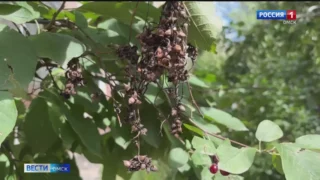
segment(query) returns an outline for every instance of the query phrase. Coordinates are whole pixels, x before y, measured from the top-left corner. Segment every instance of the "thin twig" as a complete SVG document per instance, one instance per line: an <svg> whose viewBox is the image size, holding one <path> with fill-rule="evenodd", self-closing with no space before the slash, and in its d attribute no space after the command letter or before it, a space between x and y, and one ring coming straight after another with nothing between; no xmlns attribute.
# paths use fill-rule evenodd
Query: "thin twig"
<svg viewBox="0 0 320 180"><path fill-rule="evenodd" d="M158 87L162 90L165 95L170 106L171 107L172 107L172 103L170 98L165 90L158 81L157 83Z"/></svg>
<svg viewBox="0 0 320 180"><path fill-rule="evenodd" d="M55 87L61 92L62 91L57 84L54 79L52 75L52 71L51 70L47 65L46 68L47 69L52 80Z"/></svg>
<svg viewBox="0 0 320 180"><path fill-rule="evenodd" d="M19 27L16 23L12 22L13 24L17 29L20 34L24 35L21 31Z"/></svg>
<svg viewBox="0 0 320 180"><path fill-rule="evenodd" d="M226 140L227 139L232 143L236 144L243 147L251 147L249 146L236 141L232 140L228 138L226 138L222 136L212 133L210 133L206 131L200 127L190 118L188 118L189 121L198 128L202 130L205 134L208 134L222 140Z"/></svg>
<svg viewBox="0 0 320 180"><path fill-rule="evenodd" d="M202 113L195 100L192 93L190 84L187 80L187 85L189 90L190 96L193 104L196 108L198 112L199 112L202 117L204 117L204 115Z"/></svg>
<svg viewBox="0 0 320 180"><path fill-rule="evenodd" d="M129 44L130 44L131 39L132 29L133 20L135 16L139 3L138 1L136 4L136 6L132 14L130 26L129 39L128 45Z"/></svg>
<svg viewBox="0 0 320 180"><path fill-rule="evenodd" d="M37 20L34 20L35 23L37 27L37 34L40 34L41 32L41 30L39 24Z"/></svg>
<svg viewBox="0 0 320 180"><path fill-rule="evenodd" d="M23 25L21 25L26 33L27 36L30 36L31 34L29 30L27 29L28 28Z"/></svg>
<svg viewBox="0 0 320 180"><path fill-rule="evenodd" d="M50 22L50 23L44 28L48 30L51 29L55 22L57 17L59 14L63 9L65 5L66 1L63 1L63 2L59 9L55 12L51 21Z"/></svg>

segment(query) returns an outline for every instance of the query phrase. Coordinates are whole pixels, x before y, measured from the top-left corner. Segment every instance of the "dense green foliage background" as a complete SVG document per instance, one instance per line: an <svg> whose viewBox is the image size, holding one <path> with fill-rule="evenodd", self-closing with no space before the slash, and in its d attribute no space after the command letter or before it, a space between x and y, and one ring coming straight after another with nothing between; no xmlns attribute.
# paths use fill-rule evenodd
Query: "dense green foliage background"
<svg viewBox="0 0 320 180"><path fill-rule="evenodd" d="M170 134L168 124L164 123L163 136L159 133L162 119L157 116L159 108L169 115L169 107L161 90L156 84L149 86L141 112L142 121L148 129L148 135L143 137L141 144L141 153L152 157L160 171L148 174L143 171L128 173L121 162L137 154L136 147L129 142L133 137L128 126L119 127L113 108L112 100L101 98L98 102L89 97L94 92L100 91L93 78L86 74L88 81L87 87L78 89L78 94L67 101L60 97L49 76L42 81L41 86L44 90L32 100L30 107L26 109L21 99L31 99L24 91L34 75L38 58L48 58L62 65L74 57L78 57L89 51L96 53L96 56L87 55L80 59L85 70L92 72L99 72L99 66L111 73L116 73L119 81L125 83L123 65L111 51L110 44L125 44L129 42L139 45L135 36L142 32L146 20L157 22L162 10L144 2L139 2L132 25L132 13L136 6L136 2L89 2L74 11L61 11L55 20L62 20L66 17L79 28L71 29L68 24L62 27L54 26L50 33L39 27L38 34L26 37L0 23L0 144L0 179L80 179L78 169L74 161L66 151L84 154L90 162L103 164L102 179L110 180L118 178L134 180L147 179L189 179L214 180L232 179L267 180L281 179L296 180L305 179L320 180L320 135L319 106L320 45L318 40L320 24L320 9L316 2L277 2L241 3L241 8L230 14L232 21L230 26L222 28L220 20L212 15L211 3L199 4L195 2L188 2L186 6L191 14L191 22L188 40L199 48L199 55L189 79L193 96L205 116L201 118L191 100L191 96L186 84L183 85L183 101L187 108L186 115L193 120L184 122L183 144ZM37 19L41 25L39 18L51 19L57 11L38 2L18 2L13 5L4 3L0 4L0 18L20 24ZM256 9L293 9L297 11L298 20L295 25L284 24L280 21L256 21L255 14ZM44 163L71 163L72 174L23 174L23 166L25 162ZM218 174L214 176L207 171L211 163L208 155L218 154L221 161L220 167L236 175L225 177ZM55 69L52 74L58 86L63 89L65 79L63 69ZM225 37L230 32L235 32L244 39L239 42ZM216 138L215 133L248 146L242 147L229 141ZM83 118L84 111L90 114L92 118ZM7 63L13 67L13 74L8 67ZM20 143L16 144L14 139L19 139Z"/></svg>

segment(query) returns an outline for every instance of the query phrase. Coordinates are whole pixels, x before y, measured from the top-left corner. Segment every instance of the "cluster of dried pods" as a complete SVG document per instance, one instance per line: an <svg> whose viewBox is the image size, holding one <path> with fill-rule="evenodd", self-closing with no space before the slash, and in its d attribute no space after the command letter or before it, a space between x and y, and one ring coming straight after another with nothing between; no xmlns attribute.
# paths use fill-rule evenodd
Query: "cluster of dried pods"
<svg viewBox="0 0 320 180"><path fill-rule="evenodd" d="M123 162L125 167L126 167L131 171L146 170L148 172L153 171L157 171L157 167L151 164L152 160L152 159L146 156L145 156L139 155L141 156L133 156L135 157L129 160L124 160Z"/></svg>
<svg viewBox="0 0 320 180"><path fill-rule="evenodd" d="M61 95L67 99L70 98L71 95L75 95L76 93L76 87L79 86L84 86L84 79L82 75L82 71L78 58L73 58L73 59L69 61L67 65L67 69L65 73L65 77L67 80L65 85L65 89L61 92Z"/></svg>
<svg viewBox="0 0 320 180"><path fill-rule="evenodd" d="M182 132L182 121L180 116L185 110L185 108L180 101L178 93L178 85L182 82L186 81L188 77L188 70L186 69L187 59L187 55L192 61L195 61L197 54L197 49L187 42L188 17L183 3L179 1L167 1L163 7L162 14L159 24L156 28L145 28L143 32L137 36L137 38L141 45L141 52L140 59L137 53L138 47L129 45L118 47L116 52L120 58L129 60L129 62L126 68L126 73L130 83L124 85L128 104L126 113L128 114L126 120L131 126L132 132L136 132L139 134L146 135L147 130L141 123L139 112L139 106L142 102L141 100L146 90L149 83L158 81L162 75L166 74L169 82L173 83L173 87L168 89L168 94L171 100L170 104L172 104L171 114L171 133L178 138ZM141 165L141 163L136 157L128 161L124 161L124 165L128 168L129 171L136 171L141 169L145 169L145 165Z"/></svg>
<svg viewBox="0 0 320 180"><path fill-rule="evenodd" d="M126 115L125 122L131 125L131 129L132 133L137 133L136 137L147 134L147 130L141 122L139 111L139 106L142 102L142 98L150 82L157 82L162 75L166 74L168 81L173 84L173 87L167 89L167 93L170 98L171 110L170 118L171 120L171 132L175 137L179 138L182 131L182 123L181 114L186 110L180 101L178 93L178 87L180 83L186 81L188 77L188 71L186 67L188 56L194 62L197 56L197 49L187 42L188 18L184 4L180 1L167 1L163 7L162 14L158 26L154 28L145 28L143 32L137 36L141 46L141 54L139 57L137 46L132 46L128 45L116 47L116 52L119 58L128 60L125 70L128 83L124 84L125 94L125 98L127 103L125 111L123 111ZM67 98L76 93L75 87L84 85L80 64L76 57L68 63L68 68L65 74L67 80L65 88L61 94ZM138 155L131 159L123 161L129 171L147 170L148 172L158 170L155 166L151 164L151 159L146 156ZM139 146L139 141L136 145Z"/></svg>

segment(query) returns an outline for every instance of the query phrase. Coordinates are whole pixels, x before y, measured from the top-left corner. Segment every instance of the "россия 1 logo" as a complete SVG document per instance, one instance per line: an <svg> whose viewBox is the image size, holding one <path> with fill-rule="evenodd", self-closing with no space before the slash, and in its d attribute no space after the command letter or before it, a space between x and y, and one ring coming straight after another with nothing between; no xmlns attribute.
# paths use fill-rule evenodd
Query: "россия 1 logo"
<svg viewBox="0 0 320 180"><path fill-rule="evenodd" d="M296 24L296 10L257 10L257 15L256 13L257 19L264 20L284 20L283 23L286 24Z"/></svg>
<svg viewBox="0 0 320 180"><path fill-rule="evenodd" d="M70 171L70 164L38 164L32 163L34 164L24 164L24 173L69 173Z"/></svg>

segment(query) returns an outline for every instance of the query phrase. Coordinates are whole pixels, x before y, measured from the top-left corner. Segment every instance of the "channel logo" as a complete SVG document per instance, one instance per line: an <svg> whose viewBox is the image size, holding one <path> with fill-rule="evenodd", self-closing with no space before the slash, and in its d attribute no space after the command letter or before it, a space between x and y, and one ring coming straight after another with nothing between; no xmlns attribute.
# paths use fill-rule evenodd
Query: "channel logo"
<svg viewBox="0 0 320 180"><path fill-rule="evenodd" d="M257 19L266 20L296 20L296 10L257 10L256 14L257 18Z"/></svg>
<svg viewBox="0 0 320 180"><path fill-rule="evenodd" d="M24 173L69 173L70 171L70 164L24 164Z"/></svg>

